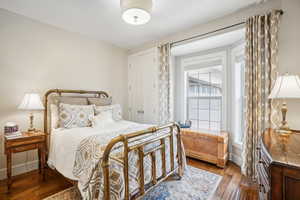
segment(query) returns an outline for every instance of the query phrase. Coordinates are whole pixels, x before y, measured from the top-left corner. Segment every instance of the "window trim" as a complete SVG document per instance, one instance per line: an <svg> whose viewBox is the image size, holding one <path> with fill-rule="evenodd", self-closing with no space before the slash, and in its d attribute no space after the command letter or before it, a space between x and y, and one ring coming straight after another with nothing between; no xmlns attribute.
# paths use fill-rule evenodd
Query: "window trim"
<svg viewBox="0 0 300 200"><path fill-rule="evenodd" d="M236 60L241 60L241 58L245 56L245 43L243 42L235 46L231 49L231 57L230 55L232 69L232 73L233 75L235 70L235 66ZM232 137L233 145L237 146L241 148L242 148L242 141L237 141L237 134L234 129L236 121L235 114L236 109L234 100L233 102L232 100L232 116L231 125ZM231 82L232 85L234 85L236 80L236 76L232 75ZM233 89L232 94L232 98L236 97L235 96L236 91L237 90ZM244 115L244 112L243 113Z"/></svg>
<svg viewBox="0 0 300 200"><path fill-rule="evenodd" d="M180 64L180 84L181 88L179 93L181 94L180 101L182 102L180 110L183 117L184 118L180 120L186 120L187 118L187 94L186 87L187 89L186 76L187 75L186 71L193 70L193 69L206 68L218 64L222 65L222 88L223 92L222 97L223 95L222 103L221 126L221 130L227 130L228 126L227 122L228 116L227 107L228 97L227 90L228 92L227 85L228 64L227 57L227 51L225 50L220 50L215 52L186 58L182 58Z"/></svg>

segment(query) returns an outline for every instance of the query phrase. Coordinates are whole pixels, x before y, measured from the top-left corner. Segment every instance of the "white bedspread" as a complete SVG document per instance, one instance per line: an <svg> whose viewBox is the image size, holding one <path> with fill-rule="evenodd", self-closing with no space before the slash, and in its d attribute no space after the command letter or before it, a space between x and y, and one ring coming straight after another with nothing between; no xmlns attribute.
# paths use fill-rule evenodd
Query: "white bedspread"
<svg viewBox="0 0 300 200"><path fill-rule="evenodd" d="M114 133L120 133L124 129L126 129L131 126L138 123L127 121L124 120L116 122L108 123L101 127L97 128L86 127L84 128L60 129L54 129L51 134L48 164L51 168L55 169L67 178L74 180L78 179L72 174L75 159L76 151L81 141L86 138L93 135L98 134L103 134L103 139L107 141L118 135L114 135ZM151 125L144 125L149 127Z"/></svg>

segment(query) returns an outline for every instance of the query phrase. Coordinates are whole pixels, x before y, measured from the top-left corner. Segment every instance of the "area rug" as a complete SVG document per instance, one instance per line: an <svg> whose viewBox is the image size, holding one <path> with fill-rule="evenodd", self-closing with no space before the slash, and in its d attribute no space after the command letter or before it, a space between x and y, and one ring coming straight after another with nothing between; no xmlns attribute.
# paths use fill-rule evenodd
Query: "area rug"
<svg viewBox="0 0 300 200"><path fill-rule="evenodd" d="M216 174L211 173L194 167L188 166L188 168L185 172L185 174L179 182L175 177L160 184L147 194L143 198L143 200L207 200L211 198L220 182L222 177ZM81 198L79 192L76 187L72 187L67 189L44 199L45 200L80 200Z"/></svg>

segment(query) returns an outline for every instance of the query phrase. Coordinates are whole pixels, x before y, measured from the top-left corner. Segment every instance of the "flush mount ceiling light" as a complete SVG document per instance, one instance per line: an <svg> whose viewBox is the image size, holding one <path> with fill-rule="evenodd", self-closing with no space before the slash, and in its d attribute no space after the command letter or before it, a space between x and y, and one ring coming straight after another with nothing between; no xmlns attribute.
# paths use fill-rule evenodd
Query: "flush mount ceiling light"
<svg viewBox="0 0 300 200"><path fill-rule="evenodd" d="M125 22L134 25L140 25L145 24L150 21L151 17L152 4L152 0L120 0L120 2L122 10L122 17Z"/></svg>

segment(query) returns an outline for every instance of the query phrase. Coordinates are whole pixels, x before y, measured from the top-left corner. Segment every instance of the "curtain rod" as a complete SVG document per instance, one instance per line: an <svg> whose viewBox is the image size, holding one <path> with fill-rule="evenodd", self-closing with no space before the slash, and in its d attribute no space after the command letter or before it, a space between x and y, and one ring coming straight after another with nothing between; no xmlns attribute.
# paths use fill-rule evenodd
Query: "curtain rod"
<svg viewBox="0 0 300 200"><path fill-rule="evenodd" d="M204 37L205 36L210 35L214 33L222 31L228 29L238 26L245 24L245 22L239 22L241 23L234 24L229 26L214 30L214 31L207 32L203 34L196 35L188 38L176 41L171 43L171 46L173 46L179 43L180 43L191 40L198 38Z"/></svg>
<svg viewBox="0 0 300 200"><path fill-rule="evenodd" d="M176 44L181 43L187 41L193 40L197 38L200 38L205 36L210 35L214 33L222 31L228 29L238 26L245 24L247 22L242 22L238 23L225 27L218 29L205 33L197 35L191 37L176 41L172 42L171 41L171 46L176 46ZM284 13L284 11L282 10L275 10L281 14L279 15L283 15Z"/></svg>

